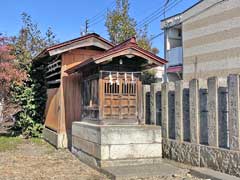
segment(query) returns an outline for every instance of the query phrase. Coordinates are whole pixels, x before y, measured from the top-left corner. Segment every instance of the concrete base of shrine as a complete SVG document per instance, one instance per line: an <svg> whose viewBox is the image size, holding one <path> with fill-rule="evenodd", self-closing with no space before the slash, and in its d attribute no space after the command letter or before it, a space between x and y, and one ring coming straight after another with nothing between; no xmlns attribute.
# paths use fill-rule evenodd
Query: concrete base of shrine
<svg viewBox="0 0 240 180"><path fill-rule="evenodd" d="M161 127L157 126L137 125L100 125L84 122L73 122L72 129L72 153L76 155L79 159L89 165L97 168L117 166L136 165L153 164L157 164L161 161L162 153L162 148Z"/></svg>
<svg viewBox="0 0 240 180"><path fill-rule="evenodd" d="M43 138L48 142L57 148L67 148L68 146L67 134L65 133L58 133L46 127L44 127L43 132Z"/></svg>

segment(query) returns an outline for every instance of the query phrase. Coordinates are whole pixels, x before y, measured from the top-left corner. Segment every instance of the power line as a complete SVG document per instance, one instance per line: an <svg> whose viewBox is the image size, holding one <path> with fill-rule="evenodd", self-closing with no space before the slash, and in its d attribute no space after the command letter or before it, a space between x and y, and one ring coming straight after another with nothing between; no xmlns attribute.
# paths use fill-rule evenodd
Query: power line
<svg viewBox="0 0 240 180"><path fill-rule="evenodd" d="M95 26L95 25L100 23L101 22L105 19L105 16L102 17L102 18L95 22L89 25L91 26Z"/></svg>
<svg viewBox="0 0 240 180"><path fill-rule="evenodd" d="M173 4L175 2L171 0L170 1L169 0L170 4L166 4L166 2L164 5L157 9L152 13L145 18L139 22L138 23L137 27L138 26L142 26L148 23L148 21L149 21L153 18L154 18L158 15L160 15L158 14L164 12L164 9L169 6Z"/></svg>
<svg viewBox="0 0 240 180"><path fill-rule="evenodd" d="M165 10L165 6L168 4L164 4L163 8L164 6L164 8L162 12L161 11L157 13L158 14L154 17L155 16L151 16L155 18L149 19L148 20L145 24L141 25L144 26L149 24L160 17L161 16L165 14L165 13L173 8L177 5L182 1L184 0L180 0L176 2L175 0L175 3L171 3ZM160 33L154 36L149 39L151 41L163 35L165 33L163 32ZM156 12L155 10L154 12Z"/></svg>
<svg viewBox="0 0 240 180"><path fill-rule="evenodd" d="M149 41L151 41L163 35L165 33L163 32L160 33L150 38Z"/></svg>
<svg viewBox="0 0 240 180"><path fill-rule="evenodd" d="M139 30L142 26L143 27L151 23L156 20L163 15L163 14L172 9L176 6L181 2L184 0L177 0L179 1L175 1L174 3L169 4L169 7L168 5L165 11L161 11L159 12L154 16L150 19L145 22L144 24L140 24L139 26Z"/></svg>
<svg viewBox="0 0 240 180"><path fill-rule="evenodd" d="M160 13L158 12L164 10L164 9L166 5L166 2L164 5L154 11L149 15L140 21L138 22L138 26L145 23L147 21L153 17L158 13ZM171 1L173 0L169 0Z"/></svg>
<svg viewBox="0 0 240 180"><path fill-rule="evenodd" d="M215 3L199 12L194 14L186 19L185 19L182 21L180 22L182 23L187 21L193 18L202 13L203 13L208 10L217 5L226 1L228 0L222 0L220 1ZM164 31L156 35L151 38L150 37L150 41L151 41L156 38L163 35L164 33ZM169 27L174 27L179 25L180 24L176 24Z"/></svg>
<svg viewBox="0 0 240 180"><path fill-rule="evenodd" d="M112 9L115 5L115 1L113 1L106 7L108 8L105 8L98 13L94 16L92 18L88 19L89 21L89 26L92 26L97 24L103 20L104 20L106 14L108 10L108 9Z"/></svg>
<svg viewBox="0 0 240 180"><path fill-rule="evenodd" d="M107 11L105 7L104 9L103 9L97 13L97 14L90 18L89 17L89 21L93 21L94 20L100 16L102 16L102 14L103 14ZM114 6L115 1L113 1L109 4L108 4L107 8L108 7L110 6L110 7Z"/></svg>

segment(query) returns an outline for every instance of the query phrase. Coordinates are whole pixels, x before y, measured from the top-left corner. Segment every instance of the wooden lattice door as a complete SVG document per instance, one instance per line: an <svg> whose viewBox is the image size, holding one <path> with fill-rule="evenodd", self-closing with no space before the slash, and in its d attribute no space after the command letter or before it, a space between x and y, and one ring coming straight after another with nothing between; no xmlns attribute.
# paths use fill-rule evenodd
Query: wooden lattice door
<svg viewBox="0 0 240 180"><path fill-rule="evenodd" d="M103 118L105 119L118 120L130 119L132 120L137 119L137 106L138 102L137 95L137 83L139 79L137 77L130 73L120 73L116 74L116 73L111 75L111 79L108 75L103 80L104 87L103 104Z"/></svg>

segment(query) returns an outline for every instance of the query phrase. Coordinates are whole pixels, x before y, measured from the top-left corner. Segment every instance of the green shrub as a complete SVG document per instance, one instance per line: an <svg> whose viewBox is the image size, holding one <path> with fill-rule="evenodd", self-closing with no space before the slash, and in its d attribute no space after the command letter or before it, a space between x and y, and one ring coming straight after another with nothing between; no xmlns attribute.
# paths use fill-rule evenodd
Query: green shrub
<svg viewBox="0 0 240 180"><path fill-rule="evenodd" d="M142 78L142 83L145 84L149 84L157 82L156 81L155 74L156 76L156 70L151 69L153 70L148 70L143 72L142 75L141 80Z"/></svg>
<svg viewBox="0 0 240 180"><path fill-rule="evenodd" d="M35 66L33 65L29 73L29 77L28 81L23 84L25 85L20 85L20 86L15 84L12 89L13 95L13 100L20 105L21 109L16 115L16 120L14 128L15 132L21 133L22 134L26 137L40 137L43 127L44 111L47 97L46 90L46 84L44 78L45 71L43 65L39 66Z"/></svg>

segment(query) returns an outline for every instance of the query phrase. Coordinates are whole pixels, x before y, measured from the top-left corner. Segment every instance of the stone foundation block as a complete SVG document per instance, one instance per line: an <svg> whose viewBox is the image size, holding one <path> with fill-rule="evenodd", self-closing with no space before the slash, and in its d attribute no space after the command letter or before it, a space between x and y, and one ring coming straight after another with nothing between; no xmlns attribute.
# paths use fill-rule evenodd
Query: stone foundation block
<svg viewBox="0 0 240 180"><path fill-rule="evenodd" d="M143 164L151 164L159 162L162 156L161 127L157 126L135 125L101 125L93 124L85 122L74 122L72 126L72 152L77 155L78 158L84 162L92 166L99 168L101 167L130 165Z"/></svg>
<svg viewBox="0 0 240 180"><path fill-rule="evenodd" d="M240 151L236 151L210 146L202 145L198 145L193 143L183 142L179 142L175 140L170 139L166 139L164 138L162 142L163 152L163 157L166 158L180 162L190 164L194 166L199 166L213 169L221 172L240 177Z"/></svg>
<svg viewBox="0 0 240 180"><path fill-rule="evenodd" d="M199 145L186 142L179 142L175 140L165 139L164 138L162 142L163 150L163 157L166 158L174 160L179 162L186 163L196 166L199 166L200 164L200 147Z"/></svg>
<svg viewBox="0 0 240 180"><path fill-rule="evenodd" d="M201 146L201 151L200 149L201 157L201 166L204 167L210 168L225 173L233 175L240 177L240 153L239 151L235 151L224 149L207 146Z"/></svg>
<svg viewBox="0 0 240 180"><path fill-rule="evenodd" d="M58 133L46 127L44 127L43 132L43 138L48 142L57 148L67 148L68 146L67 134L65 133Z"/></svg>

